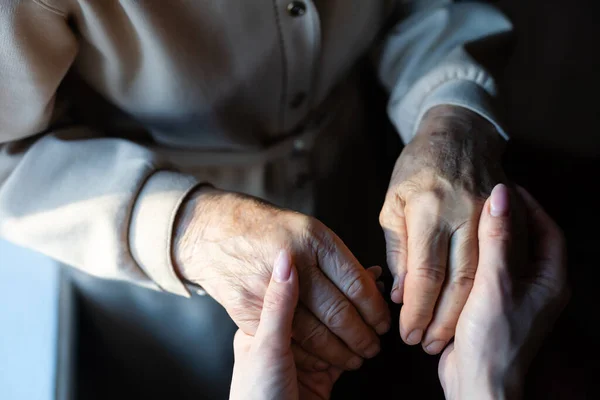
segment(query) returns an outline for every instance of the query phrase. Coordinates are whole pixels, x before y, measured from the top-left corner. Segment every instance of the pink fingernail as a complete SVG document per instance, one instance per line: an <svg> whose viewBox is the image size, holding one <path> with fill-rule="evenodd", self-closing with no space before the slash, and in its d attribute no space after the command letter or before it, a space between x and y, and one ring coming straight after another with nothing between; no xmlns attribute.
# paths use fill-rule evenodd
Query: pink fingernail
<svg viewBox="0 0 600 400"><path fill-rule="evenodd" d="M490 214L494 217L498 217L507 215L509 211L510 207L510 198L508 188L503 184L498 184L493 190L491 195L490 208Z"/></svg>
<svg viewBox="0 0 600 400"><path fill-rule="evenodd" d="M291 273L291 258L288 252L283 249L279 254L274 264L273 275L273 279L277 282L283 283L289 280Z"/></svg>

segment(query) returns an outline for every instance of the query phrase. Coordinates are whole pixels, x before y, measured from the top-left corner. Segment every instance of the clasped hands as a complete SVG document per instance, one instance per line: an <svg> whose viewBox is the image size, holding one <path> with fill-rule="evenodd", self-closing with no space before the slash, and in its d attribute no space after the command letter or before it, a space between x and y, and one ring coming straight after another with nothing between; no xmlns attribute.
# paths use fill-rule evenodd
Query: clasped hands
<svg viewBox="0 0 600 400"><path fill-rule="evenodd" d="M519 226L518 213L513 204L515 200L506 186L498 185L485 205L478 230L479 243L478 268L470 294L459 316L454 340L445 350L439 362L439 377L447 399L493 399L520 398L522 379L539 343L566 302L567 294L565 283L565 249L561 231L526 191L518 189L527 207L529 227ZM298 298L298 273L289 253L283 250L275 262L270 283L265 294L259 324L254 335L248 335L239 329L234 340L235 361L230 399L328 399L334 384L343 371L336 366L320 369L304 369L294 361L298 356L292 344L294 314ZM525 245L528 241L527 234L531 237L531 248Z"/></svg>
<svg viewBox="0 0 600 400"><path fill-rule="evenodd" d="M299 381L303 371L330 377L319 382L335 381L342 371L360 368L364 358L374 357L380 350L378 334L386 333L391 326L388 308L376 285L380 268L364 269L345 245L334 233L316 219L277 207L249 196L202 187L187 200L178 218L174 239L173 262L182 278L200 285L224 307L246 337L259 336L259 325L276 259L283 248L294 265L289 279L298 287L298 301L290 328L289 351L293 353ZM401 154L395 167L380 218L387 245L387 264L394 277L391 299L403 305L400 317L400 335L405 342L412 345L420 343L429 354L440 353L456 334L454 344L447 347L445 360L456 360L451 356L459 347L460 326L476 290L474 284L482 274L482 229L485 213L484 203L495 185L506 180L500 167L503 140L488 121L461 107L441 106L430 110L422 120L418 132ZM316 398L325 398L325 387Z"/></svg>

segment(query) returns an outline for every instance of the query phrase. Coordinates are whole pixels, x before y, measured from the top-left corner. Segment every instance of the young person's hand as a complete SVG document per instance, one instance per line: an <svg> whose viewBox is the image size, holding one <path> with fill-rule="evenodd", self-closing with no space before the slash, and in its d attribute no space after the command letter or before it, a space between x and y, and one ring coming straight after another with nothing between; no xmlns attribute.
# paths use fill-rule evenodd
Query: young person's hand
<svg viewBox="0 0 600 400"><path fill-rule="evenodd" d="M283 400L300 399L328 399L334 383L343 371L333 366L321 371L304 371L296 367L295 359L303 359L313 357L300 348L292 344L292 324L298 300L298 274L288 252L282 252L275 262L271 279L265 294L260 320L254 336L249 336L239 329L234 340L235 362L230 395L231 399Z"/></svg>
<svg viewBox="0 0 600 400"><path fill-rule="evenodd" d="M450 344L443 354L439 366L439 376L447 399L488 399L517 398L521 396L522 379L541 341L556 319L568 299L568 289L566 281L566 252L564 239L560 230L534 199L523 189L518 190L526 206L528 229L517 225L519 214L516 205L517 196L504 185L497 185L484 206L479 226L479 263L472 290L458 321L454 343ZM528 232L528 239L523 235L524 231Z"/></svg>

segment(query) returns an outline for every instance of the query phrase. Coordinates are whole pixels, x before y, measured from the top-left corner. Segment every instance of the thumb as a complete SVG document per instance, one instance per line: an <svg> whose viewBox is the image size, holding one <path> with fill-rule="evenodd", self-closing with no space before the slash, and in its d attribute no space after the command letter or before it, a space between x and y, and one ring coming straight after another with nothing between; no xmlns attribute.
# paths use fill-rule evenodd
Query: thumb
<svg viewBox="0 0 600 400"><path fill-rule="evenodd" d="M387 199L380 214L380 224L383 230L386 244L386 255L388 267L394 279L391 291L391 300L395 303L399 304L403 302L404 292L404 284L407 273L407 246L408 240L406 226L406 221L403 206Z"/></svg>
<svg viewBox="0 0 600 400"><path fill-rule="evenodd" d="M258 343L262 343L277 351L283 352L288 350L291 344L292 328L292 324L296 307L298 300L298 277L296 269L292 262L289 252L285 251L281 251L275 262L271 279L264 297L263 306L259 323L255 336Z"/></svg>
<svg viewBox="0 0 600 400"><path fill-rule="evenodd" d="M503 184L499 184L494 188L483 209L479 226L479 265L478 270L492 272L505 268L508 261L509 251L511 236L511 197L508 187Z"/></svg>

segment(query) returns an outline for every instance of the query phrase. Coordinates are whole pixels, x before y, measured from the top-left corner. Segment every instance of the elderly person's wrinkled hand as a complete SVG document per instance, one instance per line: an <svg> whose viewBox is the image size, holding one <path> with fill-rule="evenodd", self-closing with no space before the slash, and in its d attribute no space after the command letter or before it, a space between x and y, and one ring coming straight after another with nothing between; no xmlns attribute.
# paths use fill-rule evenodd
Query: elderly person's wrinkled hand
<svg viewBox="0 0 600 400"><path fill-rule="evenodd" d="M504 175L500 167L500 159L504 146L504 141L492 124L480 116L464 108L451 106L439 106L432 109L425 115L413 140L405 147L396 164L383 208L380 214L380 222L385 234L388 266L394 277L391 297L394 302L403 304L400 316L400 333L403 340L411 346L420 343L429 354L439 354L453 336L458 319L471 289L476 272L478 252L477 233L481 211L485 201L495 184L504 181Z"/></svg>
<svg viewBox="0 0 600 400"><path fill-rule="evenodd" d="M516 197L503 185L498 185L484 207L479 228L479 265L472 290L458 321L455 340L444 352L439 365L439 376L447 399L479 399L520 398L522 380L531 361L544 336L551 327L568 299L568 289L566 281L566 252L564 238L559 228L528 193L520 188L519 192L526 205L528 226L520 226Z"/></svg>
<svg viewBox="0 0 600 400"><path fill-rule="evenodd" d="M349 370L360 368L364 358L374 357L380 350L379 334L386 332L390 326L389 310L371 274L363 268L350 251L335 234L316 219L277 207L249 196L204 187L189 199L183 209L175 235L174 263L183 278L200 286L223 306L241 330L249 336L256 333L266 291L272 274L273 262L281 249L286 249L297 267L300 287L299 302L294 319L292 336L295 344L312 356L297 360L304 369L326 370L330 365Z"/></svg>

